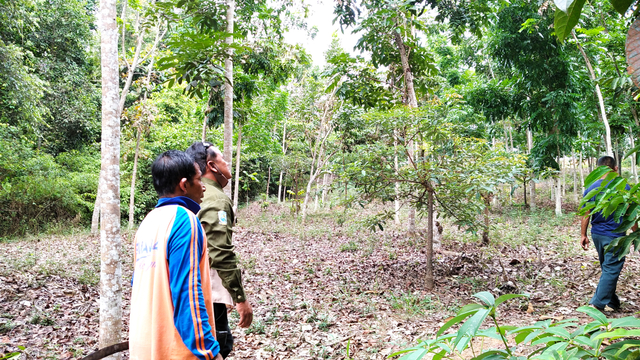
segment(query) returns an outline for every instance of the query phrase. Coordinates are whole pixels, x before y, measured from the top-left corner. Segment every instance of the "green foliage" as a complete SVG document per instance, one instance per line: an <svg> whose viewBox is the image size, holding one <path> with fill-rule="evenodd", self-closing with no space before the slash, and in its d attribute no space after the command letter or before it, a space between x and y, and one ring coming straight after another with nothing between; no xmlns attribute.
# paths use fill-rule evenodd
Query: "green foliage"
<svg viewBox="0 0 640 360"><path fill-rule="evenodd" d="M640 320L633 317L610 319L594 308L585 306L576 309L594 320L585 325L579 325L578 319L569 319L556 322L549 320L539 321L532 325L519 327L498 324L498 306L507 300L527 295L508 294L495 298L490 292L481 292L474 295L481 302L466 305L459 310L456 316L445 323L436 334L435 339L421 340L417 346L398 352L390 356L404 355L399 359L420 359L431 353L434 359L448 359L457 358L466 348L472 348L474 360L489 359L567 359L591 359L604 358L608 360L637 358L640 354L640 341L632 339L614 342L622 338L630 338L640 335ZM505 347L501 349L473 349L472 340L480 338L490 338L500 340L504 343ZM488 317L494 326L484 329L480 328ZM445 332L456 325L460 325L457 331L450 333ZM510 337L515 344L510 346Z"/></svg>
<svg viewBox="0 0 640 360"><path fill-rule="evenodd" d="M99 169L99 156L90 148L86 148L81 151L72 151L60 154L56 157L43 152L32 151L29 142L23 139L20 143L15 136L17 129L0 124L0 186L0 213L4 220L0 225L0 236L19 235L29 232L45 230L48 225L71 220L75 224L85 222L89 219L95 194Z"/></svg>
<svg viewBox="0 0 640 360"><path fill-rule="evenodd" d="M606 218L612 216L614 221L622 223L614 232L625 233L640 221L640 194L638 191L640 184L636 184L628 189L628 181L606 166L601 166L593 170L585 180L585 188L587 188L600 179L602 179L601 185L586 194L580 203L580 209L579 214L583 216L600 212ZM627 255L631 250L631 244L636 250L640 249L640 232L635 231L627 235L614 239L604 250L612 252L621 258Z"/></svg>

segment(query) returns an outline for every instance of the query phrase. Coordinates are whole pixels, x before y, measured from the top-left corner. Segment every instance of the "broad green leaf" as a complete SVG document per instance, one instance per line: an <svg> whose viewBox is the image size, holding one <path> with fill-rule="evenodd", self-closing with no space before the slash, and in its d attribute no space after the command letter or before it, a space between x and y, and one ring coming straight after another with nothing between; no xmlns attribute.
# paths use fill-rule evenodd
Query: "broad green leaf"
<svg viewBox="0 0 640 360"><path fill-rule="evenodd" d="M486 359L484 360L497 359L507 359L511 358L508 352L504 350L489 350L473 358L475 360L481 360Z"/></svg>
<svg viewBox="0 0 640 360"><path fill-rule="evenodd" d="M584 186L588 188L590 186L596 181L612 171L608 166L599 166L599 167L595 169L589 174L585 180L584 185Z"/></svg>
<svg viewBox="0 0 640 360"><path fill-rule="evenodd" d="M640 329L634 329L630 330L619 328L615 329L615 330L597 335L593 340L602 339L608 339L615 340L621 338L635 337L640 336Z"/></svg>
<svg viewBox="0 0 640 360"><path fill-rule="evenodd" d="M617 12L618 12L622 15L624 15L629 8L636 0L610 0L610 2L613 6Z"/></svg>
<svg viewBox="0 0 640 360"><path fill-rule="evenodd" d="M467 312L456 316L450 320L445 323L438 331L436 335L437 337L452 326L459 323L466 318L472 315L474 313L472 312Z"/></svg>
<svg viewBox="0 0 640 360"><path fill-rule="evenodd" d="M586 306L582 306L577 309L577 311L582 312L586 314L591 317L599 323L606 326L608 323L606 316L603 313L596 309L592 307Z"/></svg>
<svg viewBox="0 0 640 360"><path fill-rule="evenodd" d="M506 301L513 298L520 297L529 297L529 295L525 294L506 294L499 297L495 300L495 305L496 307L505 301Z"/></svg>
<svg viewBox="0 0 640 360"><path fill-rule="evenodd" d="M494 306L495 304L495 299L493 295L489 292L488 291L484 291L474 294L473 296L479 299L484 303L489 306Z"/></svg>
<svg viewBox="0 0 640 360"><path fill-rule="evenodd" d="M539 338L531 343L532 346L549 343L550 342L564 342L565 340L564 338L557 336L547 335L549 336L544 336Z"/></svg>
<svg viewBox="0 0 640 360"><path fill-rule="evenodd" d="M574 27L578 23L583 6L584 6L585 0L576 0L570 3L565 11L561 10L561 8L558 4L559 0L556 0L556 5L558 8L555 13L554 24L554 28L556 35L561 42L563 42L571 32Z"/></svg>
<svg viewBox="0 0 640 360"><path fill-rule="evenodd" d="M575 0L554 0L554 3L558 9L566 13L567 12L569 7L571 6L574 1Z"/></svg>
<svg viewBox="0 0 640 360"><path fill-rule="evenodd" d="M477 332L482 323L488 315L490 311L489 309L483 309L485 308L479 310L468 320L461 326L454 342L456 349L460 352L464 350L468 344L471 339Z"/></svg>
<svg viewBox="0 0 640 360"><path fill-rule="evenodd" d="M417 360L421 359L428 353L428 349L419 349L401 357L400 359L403 360Z"/></svg>

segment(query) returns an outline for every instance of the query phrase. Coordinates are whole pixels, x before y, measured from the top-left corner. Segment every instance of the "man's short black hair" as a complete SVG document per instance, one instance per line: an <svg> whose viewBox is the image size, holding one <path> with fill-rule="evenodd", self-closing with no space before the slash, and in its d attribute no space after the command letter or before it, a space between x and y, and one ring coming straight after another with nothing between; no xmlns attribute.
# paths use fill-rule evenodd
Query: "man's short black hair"
<svg viewBox="0 0 640 360"><path fill-rule="evenodd" d="M614 170L617 165L616 161L613 157L609 156L603 156L598 159L597 164L599 166L607 166Z"/></svg>
<svg viewBox="0 0 640 360"><path fill-rule="evenodd" d="M184 151L189 155L192 156L194 160L199 166L202 174L204 175L206 171L206 166L208 158L210 158L215 161L217 155L214 149L218 149L212 144L207 142L194 142L189 148Z"/></svg>
<svg viewBox="0 0 640 360"><path fill-rule="evenodd" d="M182 151L176 150L169 150L159 155L154 162L151 169L154 187L159 197L170 195L174 193L176 187L180 182L185 177L188 181L192 181L196 174L195 162L191 156Z"/></svg>

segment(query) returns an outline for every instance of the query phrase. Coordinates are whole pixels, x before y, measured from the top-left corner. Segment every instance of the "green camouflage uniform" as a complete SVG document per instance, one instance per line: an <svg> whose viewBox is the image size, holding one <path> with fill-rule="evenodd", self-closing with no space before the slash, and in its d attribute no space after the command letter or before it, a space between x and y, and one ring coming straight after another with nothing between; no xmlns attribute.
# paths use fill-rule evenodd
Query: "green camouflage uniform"
<svg viewBox="0 0 640 360"><path fill-rule="evenodd" d="M223 285L228 291L235 303L246 301L245 293L242 284L241 271L238 267L238 259L234 251L234 246L232 243L233 227L235 219L231 201L216 181L203 177L202 181L205 185L206 189L200 211L198 215L206 234L211 268L217 271Z"/></svg>

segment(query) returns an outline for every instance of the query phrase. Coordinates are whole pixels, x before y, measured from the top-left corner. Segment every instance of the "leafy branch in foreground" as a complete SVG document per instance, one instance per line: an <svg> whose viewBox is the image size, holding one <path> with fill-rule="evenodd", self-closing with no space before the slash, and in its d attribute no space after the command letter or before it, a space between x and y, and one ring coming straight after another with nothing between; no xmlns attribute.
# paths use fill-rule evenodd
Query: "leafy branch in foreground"
<svg viewBox="0 0 640 360"><path fill-rule="evenodd" d="M604 217L613 216L615 221L622 223L614 232L625 233L640 221L640 184L635 185L627 190L627 180L623 178L606 166L600 166L592 171L585 180L585 188L587 188L602 178L600 186L592 190L586 194L580 203L579 215L584 216L588 213L592 213L601 212ZM607 251L611 251L617 254L619 258L626 256L630 251L632 243L637 251L640 247L640 231L636 231L628 235L616 238L604 249Z"/></svg>
<svg viewBox="0 0 640 360"><path fill-rule="evenodd" d="M640 319L629 317L609 320L604 314L592 307L582 306L576 310L583 313L594 319L586 325L579 325L578 319L569 319L556 322L549 320L539 321L529 326L518 327L498 324L497 315L497 307L507 300L528 295L508 294L496 298L490 293L485 291L473 295L482 302L466 305L452 318L441 327L433 339L421 340L417 346L394 353L390 357L402 355L401 360L418 360L430 355L434 360L460 358L463 351L471 349L473 356L470 360L525 359L549 359L558 360L581 359L640 359L640 340L628 339L613 343L613 341L625 338L640 336ZM498 349L474 349L473 340L479 338L490 338L502 341L504 348ZM494 326L484 329L479 329L488 317ZM456 332L444 334L447 330L458 324L462 324Z"/></svg>

